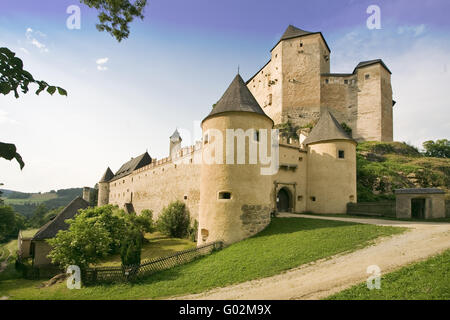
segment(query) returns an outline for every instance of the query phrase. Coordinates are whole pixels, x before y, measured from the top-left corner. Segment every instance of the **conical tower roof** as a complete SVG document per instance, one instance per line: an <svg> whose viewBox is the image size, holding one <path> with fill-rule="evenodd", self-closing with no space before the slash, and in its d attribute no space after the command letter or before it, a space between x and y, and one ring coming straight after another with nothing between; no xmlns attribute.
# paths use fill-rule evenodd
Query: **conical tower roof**
<svg viewBox="0 0 450 320"><path fill-rule="evenodd" d="M234 79L230 85L221 98L207 117L203 121L210 117L214 115L223 113L228 112L250 112L260 114L269 118L264 112L248 88L239 73Z"/></svg>
<svg viewBox="0 0 450 320"><path fill-rule="evenodd" d="M335 118L329 111L330 110L326 109L322 112L319 120L312 130L308 137L302 142L306 145L319 142L333 140L345 140L354 141L345 131L339 123Z"/></svg>
<svg viewBox="0 0 450 320"><path fill-rule="evenodd" d="M99 182L101 183L102 182L107 182L111 180L114 176L114 175L110 168L108 167L106 171Z"/></svg>
<svg viewBox="0 0 450 320"><path fill-rule="evenodd" d="M182 139L177 129L176 129L174 133L170 136L170 140L173 142L177 142L182 140Z"/></svg>

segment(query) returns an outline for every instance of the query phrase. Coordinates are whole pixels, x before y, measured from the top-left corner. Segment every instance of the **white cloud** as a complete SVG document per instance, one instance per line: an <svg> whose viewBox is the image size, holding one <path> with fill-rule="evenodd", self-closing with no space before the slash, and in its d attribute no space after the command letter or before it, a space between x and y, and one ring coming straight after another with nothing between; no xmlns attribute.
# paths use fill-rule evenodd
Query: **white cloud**
<svg viewBox="0 0 450 320"><path fill-rule="evenodd" d="M22 47L19 49L26 54L30 54L28 50Z"/></svg>
<svg viewBox="0 0 450 320"><path fill-rule="evenodd" d="M402 26L397 28L397 33L401 35L407 34L411 34L415 36L416 37L421 35L425 33L426 29L426 26L423 24L415 26Z"/></svg>
<svg viewBox="0 0 450 320"><path fill-rule="evenodd" d="M42 52L46 52L45 53L49 52L49 50L45 44L40 41L36 39L35 35L36 35L42 38L45 38L46 36L45 34L39 31L35 31L31 28L27 28L25 34L27 39L29 43L37 48Z"/></svg>
<svg viewBox="0 0 450 320"><path fill-rule="evenodd" d="M96 60L96 63L99 64L104 64L108 62L109 58L107 57L103 58L100 58Z"/></svg>
<svg viewBox="0 0 450 320"><path fill-rule="evenodd" d="M100 58L96 60L97 68L97 70L101 71L105 71L109 68L104 65L108 62L109 58L107 57L104 58Z"/></svg>

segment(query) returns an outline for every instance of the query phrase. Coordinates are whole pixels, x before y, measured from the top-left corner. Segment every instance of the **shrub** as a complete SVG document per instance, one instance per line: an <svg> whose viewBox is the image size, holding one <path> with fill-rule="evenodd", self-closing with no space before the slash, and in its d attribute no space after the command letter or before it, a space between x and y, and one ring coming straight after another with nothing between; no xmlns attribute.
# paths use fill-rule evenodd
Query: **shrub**
<svg viewBox="0 0 450 320"><path fill-rule="evenodd" d="M187 211L184 203L180 201L176 201L171 203L166 207L163 210L158 220L157 225L158 230L164 234L171 237L184 238L189 235L190 217Z"/></svg>
<svg viewBox="0 0 450 320"><path fill-rule="evenodd" d="M137 216L135 222L139 228L143 233L149 233L154 231L153 213L152 210L146 209L141 211L141 215Z"/></svg>
<svg viewBox="0 0 450 320"><path fill-rule="evenodd" d="M194 242L198 241L197 240L198 232L198 221L195 219L194 219L189 229L189 239Z"/></svg>
<svg viewBox="0 0 450 320"><path fill-rule="evenodd" d="M142 245L140 236L139 235L132 238L130 238L124 241L122 245L121 250L120 256L121 256L122 265L125 266L139 265L141 260L141 251Z"/></svg>
<svg viewBox="0 0 450 320"><path fill-rule="evenodd" d="M436 142L430 140L423 143L423 146L425 150L424 155L428 157L449 158L450 158L450 141L446 139L442 139L440 140L436 140Z"/></svg>

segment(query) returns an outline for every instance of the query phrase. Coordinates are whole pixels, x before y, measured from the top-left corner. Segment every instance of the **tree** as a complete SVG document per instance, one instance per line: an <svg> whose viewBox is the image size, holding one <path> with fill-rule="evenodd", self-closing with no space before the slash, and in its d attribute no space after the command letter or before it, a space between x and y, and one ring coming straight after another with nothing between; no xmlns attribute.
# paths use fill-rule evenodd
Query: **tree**
<svg viewBox="0 0 450 320"><path fill-rule="evenodd" d="M158 228L162 233L171 237L183 238L188 236L189 232L190 222L190 216L186 209L185 204L180 201L176 201L171 203L166 207L163 210L158 220L157 225Z"/></svg>
<svg viewBox="0 0 450 320"><path fill-rule="evenodd" d="M111 34L119 42L130 35L129 25L136 17L142 19L144 18L143 12L148 0L135 0L134 2L129 0L80 0L80 2L85 4L91 8L95 8L99 11L98 18L100 23L95 26L100 31L105 31Z"/></svg>
<svg viewBox="0 0 450 320"><path fill-rule="evenodd" d="M35 228L39 228L40 227L46 222L48 222L44 220L44 217L49 211L45 204L41 203L36 208L32 216L29 221L30 226Z"/></svg>
<svg viewBox="0 0 450 320"><path fill-rule="evenodd" d="M16 225L15 214L14 210L11 207L7 206L1 206L0 209L0 242L3 242L8 239L11 235L11 230L15 228Z"/></svg>
<svg viewBox="0 0 450 320"><path fill-rule="evenodd" d="M436 142L432 141L432 140L424 142L423 146L425 150L424 155L428 157L449 158L450 158L450 141L446 139L442 139L440 140L436 140Z"/></svg>
<svg viewBox="0 0 450 320"><path fill-rule="evenodd" d="M69 230L59 231L55 238L46 240L52 247L49 257L54 264L59 264L65 268L70 265L76 265L82 268L88 267L90 264L98 262L102 258L106 257L110 249L111 238L109 232L101 225L95 222L95 218L91 218L79 215L75 219L67 220L70 225Z"/></svg>
<svg viewBox="0 0 450 320"><path fill-rule="evenodd" d="M298 126L294 126L289 120L288 122L282 123L275 126L275 128L279 130L281 136L287 139L291 139L290 138L297 140L299 139L299 137L297 131L301 128Z"/></svg>

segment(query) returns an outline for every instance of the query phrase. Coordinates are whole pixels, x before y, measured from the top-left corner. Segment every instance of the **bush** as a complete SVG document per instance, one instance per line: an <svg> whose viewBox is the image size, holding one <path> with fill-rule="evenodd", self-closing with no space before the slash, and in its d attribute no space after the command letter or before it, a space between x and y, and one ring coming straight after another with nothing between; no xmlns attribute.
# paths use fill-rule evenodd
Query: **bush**
<svg viewBox="0 0 450 320"><path fill-rule="evenodd" d="M450 141L446 139L442 139L440 140L436 140L436 142L430 140L423 143L423 146L425 150L424 155L428 157L449 158L450 158Z"/></svg>
<svg viewBox="0 0 450 320"><path fill-rule="evenodd" d="M187 237L189 235L190 219L189 213L187 211L184 203L180 201L175 201L170 204L164 208L157 222L157 227L160 232L170 237L183 238Z"/></svg>
<svg viewBox="0 0 450 320"><path fill-rule="evenodd" d="M122 265L124 266L128 266L139 265L141 260L141 250L142 246L141 239L139 235L136 235L133 240L132 238L125 240L123 244L122 244L120 256L121 256Z"/></svg>
<svg viewBox="0 0 450 320"><path fill-rule="evenodd" d="M141 211L141 215L137 216L135 222L139 228L143 233L149 233L154 231L153 213L152 210L151 210L146 209Z"/></svg>
<svg viewBox="0 0 450 320"><path fill-rule="evenodd" d="M194 242L198 241L197 240L198 232L198 221L195 219L194 219L189 229L189 239Z"/></svg>

